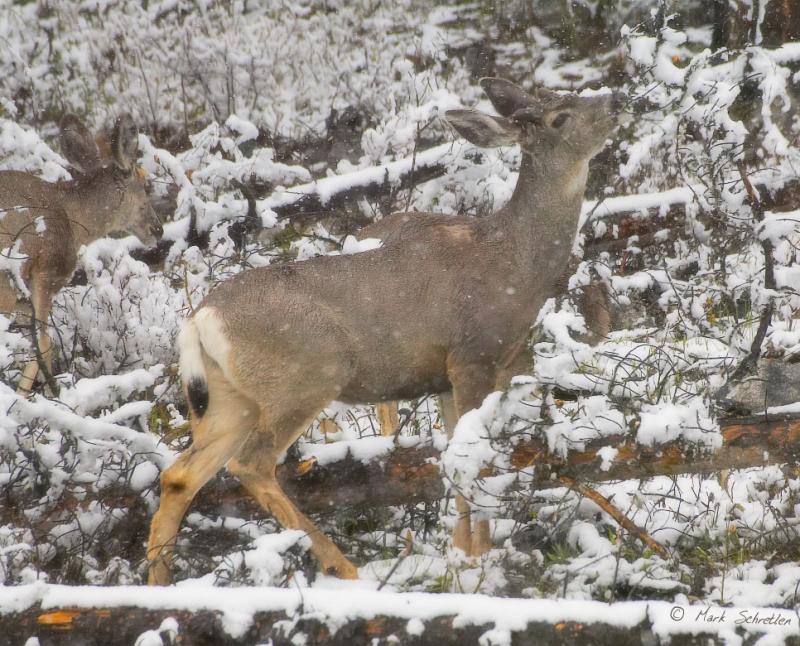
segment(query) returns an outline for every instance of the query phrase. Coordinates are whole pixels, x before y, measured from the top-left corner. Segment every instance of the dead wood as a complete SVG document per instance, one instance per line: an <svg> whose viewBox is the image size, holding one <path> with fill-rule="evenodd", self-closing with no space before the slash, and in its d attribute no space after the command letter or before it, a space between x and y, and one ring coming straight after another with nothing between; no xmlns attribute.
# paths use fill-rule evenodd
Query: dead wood
<svg viewBox="0 0 800 646"><path fill-rule="evenodd" d="M621 527L635 536L648 547L664 559L669 558L669 552L663 545L651 537L648 533L633 522L607 498L595 490L580 482L568 476L562 475L557 480L569 488L592 501L615 520Z"/></svg>
<svg viewBox="0 0 800 646"><path fill-rule="evenodd" d="M717 452L694 452L676 443L647 447L622 436L609 437L588 443L584 452L573 451L564 459L549 453L545 442L540 440L524 440L513 450L512 463L516 469L537 465L533 488L542 489L565 485L557 478L565 477L577 482L598 482L668 475L711 473L724 470L795 462L800 454L800 418L789 419L737 418L722 421L723 446ZM285 492L307 513L322 513L350 507L392 505L436 501L446 495L434 448L397 448L384 457L364 463L349 457L335 463L323 466L312 461L285 463L278 468L278 477ZM599 450L609 446L616 448L617 454L607 470L603 470ZM237 488L223 494L227 499L247 495Z"/></svg>
<svg viewBox="0 0 800 646"><path fill-rule="evenodd" d="M337 629L332 631L318 612L290 616L283 611L259 611L254 613L252 623L241 636L233 637L224 630L221 613L213 610L188 610L180 608L153 610L135 607L93 608L70 607L42 609L37 603L20 612L0 616L0 633L8 644L23 644L31 637L36 637L41 646L76 644L83 646L106 646L110 644L133 644L144 631L158 631L163 619L174 618L180 630L176 638L165 632L159 635L164 645L179 644L186 646L233 646L262 643L286 646L299 643L328 646L375 643L431 644L459 646L463 644L477 644L482 634L493 628L491 624L475 625L455 620L453 616L432 617L424 621L424 631L418 638L407 633L408 618L381 615L368 619L336 620ZM615 625L610 618L608 623L594 623L533 621L511 630L513 643L550 645L557 644L585 645L652 644L654 638L649 619L632 628ZM715 632L681 635L681 644L705 644L714 638Z"/></svg>
<svg viewBox="0 0 800 646"><path fill-rule="evenodd" d="M684 202L676 202L668 206L665 213L661 213L661 206L643 210L627 210L613 211L587 221L583 231L586 242L584 256L588 259L594 259L604 252L617 254L630 247L646 248L658 243L668 243L677 239L683 234L686 211ZM325 218L335 217L364 198L386 205L391 210L390 203L398 192L442 176L447 168L441 161L422 162L408 166L406 171L399 173L394 181L390 181L385 173L380 181L360 184L332 192L324 200L316 192L298 193L295 199L289 199L273 209L280 219L300 224L309 224ZM790 180L781 189L771 190L758 182L753 186L761 197L762 208L771 211L784 211L796 209L800 203L800 180ZM134 256L152 266L158 265L165 260L173 241L160 241L155 248L133 251ZM175 209L176 190L169 198L160 198L153 206L163 220L168 220ZM259 195L259 187L244 183L244 195L252 212L253 195ZM595 219L602 219L607 225L605 234L596 238L590 229ZM238 218L250 233L259 227L249 212L247 219ZM207 236L194 235L193 242L203 247L208 243ZM665 237L656 233L662 230L668 231Z"/></svg>

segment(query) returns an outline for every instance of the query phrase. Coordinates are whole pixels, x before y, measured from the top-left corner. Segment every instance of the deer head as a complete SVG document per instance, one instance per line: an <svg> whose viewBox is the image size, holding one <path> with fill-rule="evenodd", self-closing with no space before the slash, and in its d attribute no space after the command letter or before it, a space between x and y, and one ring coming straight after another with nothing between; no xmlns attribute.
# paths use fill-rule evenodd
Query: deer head
<svg viewBox="0 0 800 646"><path fill-rule="evenodd" d="M97 144L86 127L76 115L69 113L62 117L60 137L62 152L69 162L76 176L75 197L79 202L84 192L86 204L97 211L99 206L102 212L90 213L86 216L94 219L94 226L89 229L106 234L121 232L133 234L145 245L153 245L162 232L161 224L150 203L143 171L136 166L138 146L138 131L132 118L127 112L119 116L109 134L106 145L108 156L102 158ZM95 189L98 193L93 204L89 204L90 194Z"/></svg>
<svg viewBox="0 0 800 646"><path fill-rule="evenodd" d="M479 147L492 147L519 144L524 152L555 163L588 160L600 151L617 122L617 115L624 105L624 98L617 92L586 97L570 93L561 94L541 88L531 95L509 81L495 78L483 78L480 83L500 116L494 116L475 110L451 110L444 115L451 126L464 138Z"/></svg>

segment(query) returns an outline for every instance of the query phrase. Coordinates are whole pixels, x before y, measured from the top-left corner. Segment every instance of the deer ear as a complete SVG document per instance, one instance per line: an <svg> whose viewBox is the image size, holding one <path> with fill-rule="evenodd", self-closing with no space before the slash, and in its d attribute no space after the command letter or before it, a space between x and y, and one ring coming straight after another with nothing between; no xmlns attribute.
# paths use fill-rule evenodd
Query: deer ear
<svg viewBox="0 0 800 646"><path fill-rule="evenodd" d="M77 115L68 112L62 118L60 124L60 143L62 153L74 169L83 174L89 174L98 168L100 164L100 159L97 145L85 125Z"/></svg>
<svg viewBox="0 0 800 646"><path fill-rule="evenodd" d="M117 118L111 134L110 141L112 156L117 166L123 170L130 171L134 166L137 158L138 144L138 130L130 114L124 113Z"/></svg>
<svg viewBox="0 0 800 646"><path fill-rule="evenodd" d="M480 84L494 107L500 115L507 117L512 115L516 111L526 108L535 103L535 99L521 88L512 82L499 78L485 77L480 79Z"/></svg>
<svg viewBox="0 0 800 646"><path fill-rule="evenodd" d="M445 113L446 120L460 135L475 145L481 147L495 147L519 143L520 128L511 121L502 117L496 117L473 110L450 110Z"/></svg>

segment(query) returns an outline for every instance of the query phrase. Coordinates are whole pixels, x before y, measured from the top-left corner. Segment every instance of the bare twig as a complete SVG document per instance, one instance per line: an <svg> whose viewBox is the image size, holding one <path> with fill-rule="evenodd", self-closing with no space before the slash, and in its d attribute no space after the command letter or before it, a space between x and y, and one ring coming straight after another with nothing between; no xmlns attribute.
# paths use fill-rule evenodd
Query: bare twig
<svg viewBox="0 0 800 646"><path fill-rule="evenodd" d="M670 558L668 550L632 521L608 499L595 490L569 476L562 475L557 479L564 485L587 498L596 504L616 521L621 527L637 537L651 549L664 559Z"/></svg>
<svg viewBox="0 0 800 646"><path fill-rule="evenodd" d="M759 325L749 353L732 374L729 381L736 382L756 371L758 359L760 358L762 345L772 320L774 305L768 293L761 313ZM756 220L760 224L764 219L764 207L748 177L743 163L740 162L738 168ZM774 271L773 248L770 238L764 238L761 243L765 261L764 278L764 287L767 291L776 289Z"/></svg>

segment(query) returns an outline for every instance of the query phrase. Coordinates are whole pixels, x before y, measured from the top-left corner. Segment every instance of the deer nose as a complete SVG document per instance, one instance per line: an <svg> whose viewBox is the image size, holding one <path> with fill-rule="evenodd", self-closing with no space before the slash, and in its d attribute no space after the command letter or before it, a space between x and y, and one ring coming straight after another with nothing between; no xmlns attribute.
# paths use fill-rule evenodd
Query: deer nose
<svg viewBox="0 0 800 646"><path fill-rule="evenodd" d="M151 225L150 230L153 236L158 239L162 238L163 232L163 228L160 223L156 223Z"/></svg>
<svg viewBox="0 0 800 646"><path fill-rule="evenodd" d="M625 107L627 106L628 102L627 96L621 92L616 91L612 92L610 108L612 112L616 114L622 112Z"/></svg>

